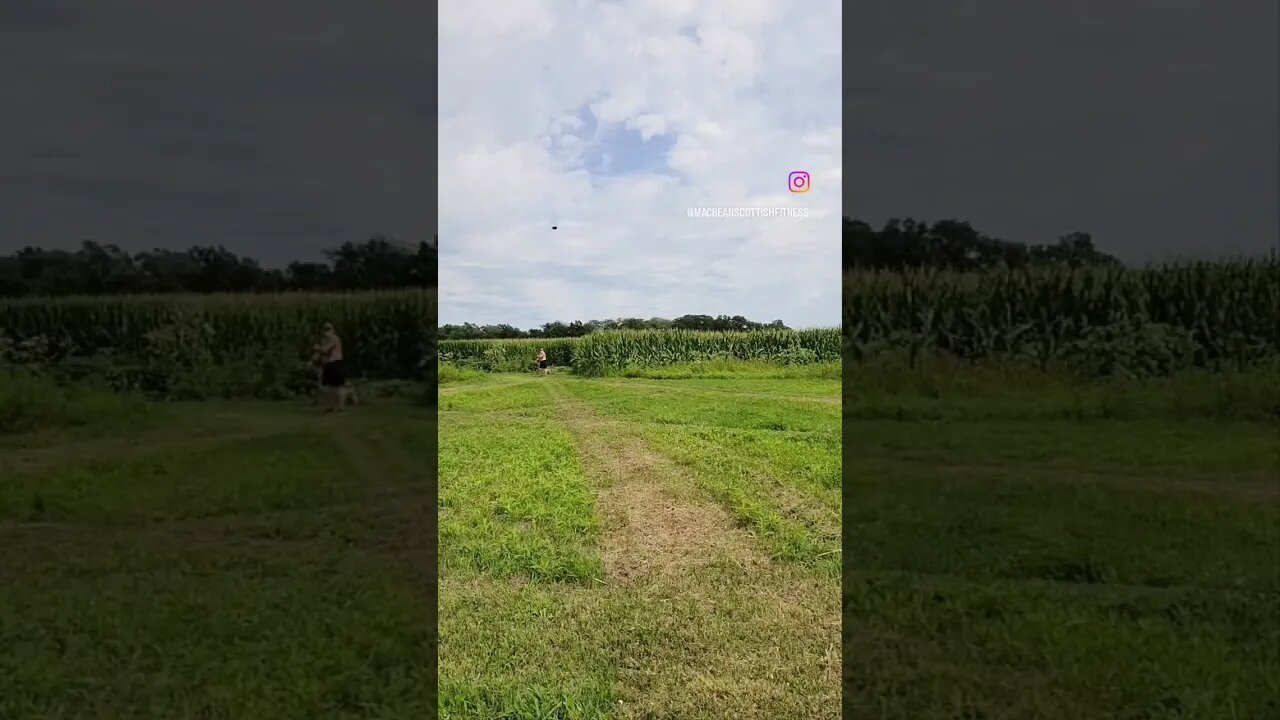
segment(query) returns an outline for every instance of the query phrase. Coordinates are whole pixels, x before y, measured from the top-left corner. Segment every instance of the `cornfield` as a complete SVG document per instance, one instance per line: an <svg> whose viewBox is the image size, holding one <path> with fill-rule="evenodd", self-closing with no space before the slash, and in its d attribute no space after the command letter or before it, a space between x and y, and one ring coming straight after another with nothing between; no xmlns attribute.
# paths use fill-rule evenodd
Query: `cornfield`
<svg viewBox="0 0 1280 720"><path fill-rule="evenodd" d="M476 367L488 370L513 370L526 369L533 365L539 349L545 349L550 364L558 366L573 365L574 349L580 338L567 338L531 339L521 338L495 340L446 340L440 342L439 359L444 362Z"/></svg>
<svg viewBox="0 0 1280 720"><path fill-rule="evenodd" d="M1028 355L1046 363L1094 348L1114 355L1173 354L1189 365L1205 367L1243 367L1275 360L1280 352L1280 260L1198 263L1141 269L1112 268L1004 269L980 273L850 271L844 276L844 345L854 360L885 346L905 347L913 351L938 350L967 359L1004 355Z"/></svg>
<svg viewBox="0 0 1280 720"><path fill-rule="evenodd" d="M575 339L533 339L444 341L440 343L440 357L442 361L474 366L490 370L523 369L530 366L539 348L545 348L552 365L572 366L578 371L590 373L633 365L663 365L719 358L792 362L839 361L841 349L839 329L789 330L766 330L746 332L703 332L678 330L599 332Z"/></svg>
<svg viewBox="0 0 1280 720"><path fill-rule="evenodd" d="M415 290L342 294L297 294L248 295L81 297L51 300L27 299L0 301L0 334L16 342L40 337L53 359L102 355L142 357L153 347L157 331L178 329L181 340L198 345L214 360L257 352L277 352L305 357L325 322L332 322L343 340L346 358L354 373L369 377L406 377L416 374L424 358L431 355L437 316L435 292Z"/></svg>

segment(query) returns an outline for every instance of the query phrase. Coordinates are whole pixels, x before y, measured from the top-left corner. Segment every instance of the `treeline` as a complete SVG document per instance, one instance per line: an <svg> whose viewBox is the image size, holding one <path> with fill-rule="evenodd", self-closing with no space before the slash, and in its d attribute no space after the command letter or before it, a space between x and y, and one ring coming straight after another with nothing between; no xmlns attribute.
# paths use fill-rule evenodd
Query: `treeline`
<svg viewBox="0 0 1280 720"><path fill-rule="evenodd" d="M894 270L927 268L961 271L998 267L1052 266L1080 267L1102 265L1120 265L1119 260L1097 249L1089 233L1073 232L1060 237L1055 243L1032 245L990 237L976 230L970 223L956 220L943 220L931 223L909 219L891 219L878 230L866 222L846 217L843 222L842 253L845 268L886 269Z"/></svg>
<svg viewBox="0 0 1280 720"><path fill-rule="evenodd" d="M159 249L131 254L114 245L86 241L74 252L30 247L0 257L0 297L100 295L306 291L341 291L435 287L437 282L437 239L409 245L380 234L362 242L350 242L324 252L324 262L295 261L282 268L266 268L252 258L239 256L220 246L199 246L184 250ZM986 236L967 222L947 219L931 223L909 219L891 219L878 229L863 221L847 217L843 221L843 265L848 268L902 269L931 268L959 271L1037 265L1076 267L1119 264L1118 260L1096 248L1089 233L1071 232L1051 244L1031 245ZM456 326L457 338L570 337L587 334L598 327L630 327L638 329L681 327L730 331L764 327L739 317L693 315L671 321L634 319L588 323L553 323L528 332L507 326Z"/></svg>
<svg viewBox="0 0 1280 720"><path fill-rule="evenodd" d="M344 291L434 287L437 280L437 240L409 245L380 234L360 243L350 242L323 252L327 262L292 262L282 269L262 267L256 260L236 255L220 246L198 246L185 250L158 249L131 254L116 246L86 241L75 251L28 247L10 255L0 255L0 297L149 294L308 291Z"/></svg>
<svg viewBox="0 0 1280 720"><path fill-rule="evenodd" d="M438 329L438 340L518 339L523 338L567 338L580 337L602 330L650 330L675 329L728 332L735 331L750 331L766 329L789 330L780 319L767 323L753 322L742 316L685 315L674 319L654 318L647 319L631 318L545 323L541 327L523 330L508 324L490 325L478 325L470 323L441 325Z"/></svg>

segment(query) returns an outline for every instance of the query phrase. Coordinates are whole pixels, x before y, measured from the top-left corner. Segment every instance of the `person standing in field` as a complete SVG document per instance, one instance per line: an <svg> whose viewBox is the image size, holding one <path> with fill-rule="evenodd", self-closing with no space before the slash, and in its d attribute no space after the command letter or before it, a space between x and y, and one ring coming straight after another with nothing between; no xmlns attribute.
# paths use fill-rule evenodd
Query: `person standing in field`
<svg viewBox="0 0 1280 720"><path fill-rule="evenodd" d="M325 323L322 338L315 349L321 368L320 375L323 394L325 401L323 412L342 412L345 404L344 390L347 383L342 343L331 323Z"/></svg>
<svg viewBox="0 0 1280 720"><path fill-rule="evenodd" d="M537 355L537 360L539 368L541 369L544 375L549 374L548 359L545 349L540 349Z"/></svg>

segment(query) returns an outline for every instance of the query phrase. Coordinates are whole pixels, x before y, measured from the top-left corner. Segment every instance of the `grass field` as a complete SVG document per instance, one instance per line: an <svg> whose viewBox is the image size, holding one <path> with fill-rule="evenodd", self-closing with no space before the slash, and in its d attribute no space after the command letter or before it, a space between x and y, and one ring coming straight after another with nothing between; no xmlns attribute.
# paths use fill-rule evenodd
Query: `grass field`
<svg viewBox="0 0 1280 720"><path fill-rule="evenodd" d="M314 382L297 354L315 323L332 316L359 326L357 365L386 377L417 378L434 300L420 293L277 299L261 307L245 298L186 299L177 314L161 299L0 303L0 319L27 341L0 340L0 356L31 368L0 375L0 718L422 718L532 720L627 718L837 718L842 705L850 717L922 720L1280 719L1280 389L1274 264L1216 271L1206 267L1142 273L848 275L846 359L841 377L836 330L761 335L611 334L549 345L553 365L582 364L548 377L498 370L528 368L536 340L443 343L437 409L387 397L340 417L319 417L305 402L147 402L141 389L156 397L294 397L287 375ZM134 348L140 369L111 354L92 360L81 385L76 364L40 350L44 336L77 351ZM434 654L437 517L439 524L439 689ZM113 382L136 371L158 383Z"/></svg>
<svg viewBox="0 0 1280 720"><path fill-rule="evenodd" d="M459 373L440 387L440 711L449 720L492 718L839 718L840 408L839 379L607 378Z"/></svg>
<svg viewBox="0 0 1280 720"><path fill-rule="evenodd" d="M1280 378L1264 370L1241 374L1196 372L1152 380L1084 379L1032 370L944 362L915 369L892 362L849 366L842 384L821 369L726 363L652 368L626 377L453 373L441 388L441 709L447 718L835 717L832 593L843 576L844 710L852 717L919 719L1272 718L1280 709L1280 427Z"/></svg>
<svg viewBox="0 0 1280 720"><path fill-rule="evenodd" d="M914 720L1246 718L1280 718L1280 429L1276 422L1278 377L1228 378L1102 385L1057 383L1031 376L1003 379L972 374L884 391L883 379L865 375L845 379L844 463L845 561L843 611L847 669L843 697L850 717ZM1269 405L1245 401L1244 384ZM1221 397L1238 397L1242 402L1225 406Z"/></svg>
<svg viewBox="0 0 1280 720"><path fill-rule="evenodd" d="M319 416L305 403L183 403L152 405L122 421L116 416L0 438L0 666L0 718L406 718L428 718L435 707L434 610L428 601L434 577L433 439L434 409L388 399L354 409L345 417Z"/></svg>

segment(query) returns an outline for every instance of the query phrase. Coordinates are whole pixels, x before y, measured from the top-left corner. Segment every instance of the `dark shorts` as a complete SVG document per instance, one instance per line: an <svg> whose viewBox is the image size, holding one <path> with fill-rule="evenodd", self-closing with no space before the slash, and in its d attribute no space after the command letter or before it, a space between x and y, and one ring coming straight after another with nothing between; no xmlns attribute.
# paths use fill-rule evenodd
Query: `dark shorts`
<svg viewBox="0 0 1280 720"><path fill-rule="evenodd" d="M548 361L544 360L542 360L538 362L539 368L543 369L547 368L548 364Z"/></svg>
<svg viewBox="0 0 1280 720"><path fill-rule="evenodd" d="M325 364L322 369L321 378L321 384L326 387L343 387L346 383L346 375L343 362L339 360Z"/></svg>

